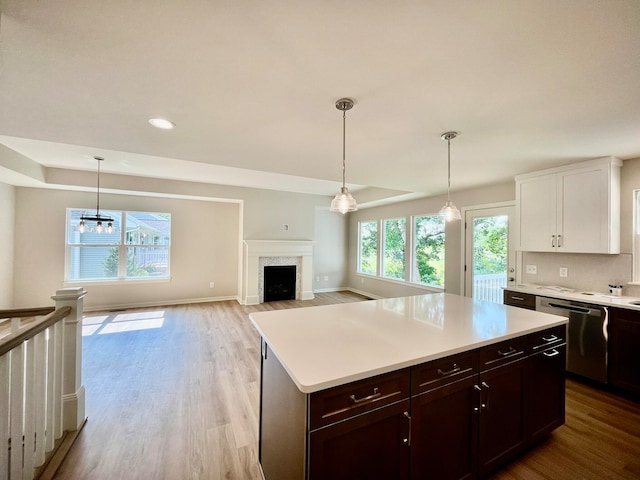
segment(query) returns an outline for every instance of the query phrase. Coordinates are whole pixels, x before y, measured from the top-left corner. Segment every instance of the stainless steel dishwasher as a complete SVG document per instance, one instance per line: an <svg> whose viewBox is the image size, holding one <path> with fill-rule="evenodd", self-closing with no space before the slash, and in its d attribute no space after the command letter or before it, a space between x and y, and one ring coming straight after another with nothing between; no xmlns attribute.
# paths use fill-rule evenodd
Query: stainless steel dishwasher
<svg viewBox="0 0 640 480"><path fill-rule="evenodd" d="M554 314L568 318L567 361L566 371L603 383L607 383L607 339L608 311L606 307L569 300L563 300L538 296L536 296L536 310L541 312Z"/></svg>

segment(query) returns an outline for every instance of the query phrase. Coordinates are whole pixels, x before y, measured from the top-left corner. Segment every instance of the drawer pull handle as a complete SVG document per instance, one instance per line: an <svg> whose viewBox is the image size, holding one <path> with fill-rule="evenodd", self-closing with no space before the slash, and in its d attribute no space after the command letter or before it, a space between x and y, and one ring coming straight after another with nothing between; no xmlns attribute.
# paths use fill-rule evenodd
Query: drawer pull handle
<svg viewBox="0 0 640 480"><path fill-rule="evenodd" d="M511 355L516 352L516 349L512 348L514 347L509 347L506 351L500 350L497 351L498 355L505 357L509 355Z"/></svg>
<svg viewBox="0 0 640 480"><path fill-rule="evenodd" d="M548 352L547 351L543 352L543 355L549 358L555 357L561 354L560 353L558 350L554 349Z"/></svg>
<svg viewBox="0 0 640 480"><path fill-rule="evenodd" d="M521 301L525 301L525 298L521 297L513 296L510 298L513 300Z"/></svg>
<svg viewBox="0 0 640 480"><path fill-rule="evenodd" d="M452 370L446 371L446 372L440 369L437 370L438 375L442 376L446 376L454 374L460 371L461 369L458 365L454 363L453 366Z"/></svg>
<svg viewBox="0 0 640 480"><path fill-rule="evenodd" d="M558 340L558 337L552 334L550 337L542 337L542 340L546 342L552 342Z"/></svg>
<svg viewBox="0 0 640 480"><path fill-rule="evenodd" d="M350 395L350 398L353 403L357 405L366 402L372 401L382 396L382 395L379 391L378 387L373 388L373 394L370 395L362 398L356 398L354 394Z"/></svg>

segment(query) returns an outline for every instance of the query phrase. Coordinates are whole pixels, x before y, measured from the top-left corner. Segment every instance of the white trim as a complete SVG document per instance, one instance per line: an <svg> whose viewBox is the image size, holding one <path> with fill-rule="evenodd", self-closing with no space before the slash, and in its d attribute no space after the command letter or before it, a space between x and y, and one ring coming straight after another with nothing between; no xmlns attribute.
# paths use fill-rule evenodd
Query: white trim
<svg viewBox="0 0 640 480"><path fill-rule="evenodd" d="M108 311L135 308L158 307L163 307L177 305L214 302L234 300L238 300L238 296L226 296L222 297L208 297L188 299L183 299L162 301L146 302L127 304L123 304L99 306L84 307L84 312L93 311Z"/></svg>

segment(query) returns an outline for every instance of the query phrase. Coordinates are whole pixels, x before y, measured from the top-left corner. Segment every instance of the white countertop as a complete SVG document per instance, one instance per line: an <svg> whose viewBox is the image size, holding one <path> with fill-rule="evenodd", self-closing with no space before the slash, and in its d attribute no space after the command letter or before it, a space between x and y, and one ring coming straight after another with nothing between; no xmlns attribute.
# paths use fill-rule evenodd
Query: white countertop
<svg viewBox="0 0 640 480"><path fill-rule="evenodd" d="M627 296L614 296L599 292L583 291L563 287L529 284L523 284L521 285L504 287L505 291L506 290L530 294L547 297L578 301L592 304L629 309L640 310L640 305L635 305L630 302L640 302L640 298Z"/></svg>
<svg viewBox="0 0 640 480"><path fill-rule="evenodd" d="M264 312L250 313L250 319L301 392L309 393L455 354L566 323L566 318L534 311L487 302L475 301L469 298L451 294L434 294Z"/></svg>

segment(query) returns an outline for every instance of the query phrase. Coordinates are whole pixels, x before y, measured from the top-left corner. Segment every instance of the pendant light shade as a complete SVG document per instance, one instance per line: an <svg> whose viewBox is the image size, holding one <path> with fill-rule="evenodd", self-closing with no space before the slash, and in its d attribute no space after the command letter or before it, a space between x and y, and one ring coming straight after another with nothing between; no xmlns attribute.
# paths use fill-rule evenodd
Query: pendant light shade
<svg viewBox="0 0 640 480"><path fill-rule="evenodd" d="M98 162L98 166L97 173L98 171L97 188L97 196L96 215L83 215L80 217L80 221L78 225L78 231L81 233L85 233L87 226L86 222L96 222L96 226L92 230L97 233L101 233L105 232L109 234L113 232L113 225L114 219L108 216L101 215L99 210L100 192L100 162L105 159L101 157L95 156L94 159Z"/></svg>
<svg viewBox="0 0 640 480"><path fill-rule="evenodd" d="M450 141L455 138L459 133L452 131L450 132L446 132L441 135L442 139L447 141L448 149L448 170L447 177L448 181L447 190L447 200L444 207L439 212L439 216L444 220L448 222L452 221L461 220L461 214L458 208L450 200L451 167L450 154Z"/></svg>
<svg viewBox="0 0 640 480"><path fill-rule="evenodd" d="M330 210L334 212L338 212L344 214L348 212L356 211L358 209L356 201L347 188L345 179L346 175L346 121L346 111L351 109L354 104L353 100L348 98L342 98L336 102L336 109L343 111L343 148L342 171L342 186L340 192L332 199Z"/></svg>

